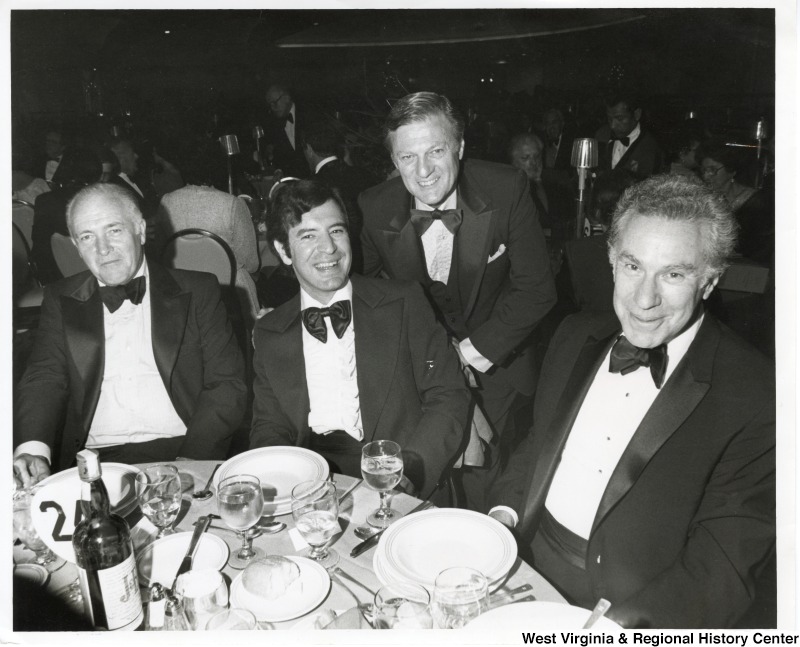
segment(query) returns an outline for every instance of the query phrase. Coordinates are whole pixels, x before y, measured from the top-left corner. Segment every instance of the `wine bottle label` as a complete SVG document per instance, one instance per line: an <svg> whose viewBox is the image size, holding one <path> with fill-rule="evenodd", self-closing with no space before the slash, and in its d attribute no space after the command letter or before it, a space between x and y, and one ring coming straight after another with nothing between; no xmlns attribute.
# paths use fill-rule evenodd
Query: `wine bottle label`
<svg viewBox="0 0 800 647"><path fill-rule="evenodd" d="M138 627L143 617L143 611L135 564L135 559L132 552L127 559L114 567L98 570L96 574L104 607L106 620L106 628L110 630L127 629L131 630ZM84 600L89 600L88 575L84 569L79 568L79 575L84 596ZM95 610L88 609L89 603L87 608L94 623Z"/></svg>

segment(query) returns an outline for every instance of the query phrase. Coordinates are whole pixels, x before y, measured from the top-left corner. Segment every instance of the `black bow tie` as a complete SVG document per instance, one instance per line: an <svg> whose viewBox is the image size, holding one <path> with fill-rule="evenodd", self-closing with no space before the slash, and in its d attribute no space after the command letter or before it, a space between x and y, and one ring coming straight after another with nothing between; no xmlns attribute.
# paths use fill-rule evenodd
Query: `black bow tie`
<svg viewBox="0 0 800 647"><path fill-rule="evenodd" d="M630 139L628 136L620 137L617 136L612 134L612 135L609 141L613 143L615 141L619 141L623 146L628 147L630 144Z"/></svg>
<svg viewBox="0 0 800 647"><path fill-rule="evenodd" d="M303 324L310 334L323 343L327 343L327 328L322 317L329 316L336 337L341 339L351 320L351 304L349 300L343 300L334 303L325 308L321 308L311 307L303 310L302 315Z"/></svg>
<svg viewBox="0 0 800 647"><path fill-rule="evenodd" d="M128 298L135 306L141 303L146 291L146 279L144 275L131 280L126 285L108 286L100 286L99 289L101 299L111 313L119 309L124 301Z"/></svg>
<svg viewBox="0 0 800 647"><path fill-rule="evenodd" d="M652 348L640 348L635 346L622 335L615 343L611 351L609 370L613 373L620 373L624 375L634 371L640 367L649 367L656 387L660 389L663 383L667 365L667 350L665 344Z"/></svg>
<svg viewBox="0 0 800 647"><path fill-rule="evenodd" d="M462 215L461 211L456 209L440 210L436 209L432 211L413 209L411 211L411 222L418 236L421 237L433 223L434 220L441 220L445 227L454 235L456 234L462 221Z"/></svg>

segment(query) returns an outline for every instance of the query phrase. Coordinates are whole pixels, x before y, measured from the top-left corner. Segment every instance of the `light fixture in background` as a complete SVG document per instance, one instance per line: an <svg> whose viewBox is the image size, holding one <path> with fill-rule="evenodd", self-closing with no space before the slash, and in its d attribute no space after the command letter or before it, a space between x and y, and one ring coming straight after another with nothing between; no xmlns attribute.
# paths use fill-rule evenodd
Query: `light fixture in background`
<svg viewBox="0 0 800 647"><path fill-rule="evenodd" d="M232 156L240 152L237 136L235 135L224 135L219 138L224 154L225 152L227 159L229 193L233 194Z"/></svg>

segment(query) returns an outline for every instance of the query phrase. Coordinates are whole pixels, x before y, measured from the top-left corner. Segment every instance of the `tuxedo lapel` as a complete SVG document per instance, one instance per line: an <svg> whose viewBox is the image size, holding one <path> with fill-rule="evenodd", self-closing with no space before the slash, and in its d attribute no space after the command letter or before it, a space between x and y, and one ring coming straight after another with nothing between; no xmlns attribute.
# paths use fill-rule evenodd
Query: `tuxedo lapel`
<svg viewBox="0 0 800 647"><path fill-rule="evenodd" d="M424 285L430 283L421 242L410 220L411 197L402 186L402 198L387 200L388 209L392 210L387 228L379 232L384 236L388 256L390 260L393 276L420 282Z"/></svg>
<svg viewBox="0 0 800 647"><path fill-rule="evenodd" d="M619 461L604 492L593 523L593 532L608 514L630 489L639 477L647 464L669 438L684 422L705 396L711 385L711 367L715 350L719 340L719 331L708 315L683 360L667 381L644 417Z"/></svg>
<svg viewBox="0 0 800 647"><path fill-rule="evenodd" d="M639 135L634 142L632 142L620 159L615 168L624 168L629 162L633 156L637 149L642 143L644 138L644 132L645 131L641 130ZM613 141L612 146L613 148Z"/></svg>
<svg viewBox="0 0 800 647"><path fill-rule="evenodd" d="M351 278L353 283L353 318L354 324L359 398L364 436L364 442L370 442L373 438L380 415L388 396L397 361L402 323L402 303L397 300L383 303L384 294L366 282L362 282L357 275Z"/></svg>
<svg viewBox="0 0 800 647"><path fill-rule="evenodd" d="M191 296L189 292L183 292L178 284L166 269L153 262L148 262L149 283L151 316L151 332L153 352L156 364L167 392L172 396L171 384L175 365L186 328Z"/></svg>
<svg viewBox="0 0 800 647"><path fill-rule="evenodd" d="M458 206L462 210L463 218L456 238L459 288L464 306L464 315L467 319L475 304L489 255L495 251L489 249L494 228L496 210L488 208L484 200L480 197L468 175L463 171L458 190Z"/></svg>
<svg viewBox="0 0 800 647"><path fill-rule="evenodd" d="M99 397L104 369L104 331L103 308L96 279L88 273L86 280L70 295L61 298L63 322L67 350L74 363L82 384L83 394L80 410L84 429L89 430Z"/></svg>
<svg viewBox="0 0 800 647"><path fill-rule="evenodd" d="M525 504L522 519L525 529L534 529L538 524L538 517L544 506L544 502L567 439L596 373L601 370L603 361L611 345L617 336L616 332L610 335L600 333L599 337L589 336L578 352L564 389L561 395L537 457L532 479L524 498Z"/></svg>
<svg viewBox="0 0 800 647"><path fill-rule="evenodd" d="M302 325L300 307L300 294L293 297L286 305L275 310L265 322L269 324L268 330L280 334L265 336L267 343L265 355L271 359L265 366L270 375L270 381L276 397L279 401L283 410L298 430L298 441L303 442L308 426L308 417L310 406L305 368L302 333Z"/></svg>

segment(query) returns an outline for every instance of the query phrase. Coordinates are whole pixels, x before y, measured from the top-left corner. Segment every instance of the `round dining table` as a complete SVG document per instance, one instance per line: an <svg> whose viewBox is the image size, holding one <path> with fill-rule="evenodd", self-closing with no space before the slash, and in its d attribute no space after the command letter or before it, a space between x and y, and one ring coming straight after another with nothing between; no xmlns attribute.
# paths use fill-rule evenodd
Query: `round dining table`
<svg viewBox="0 0 800 647"><path fill-rule="evenodd" d="M368 513L378 507L380 497L361 480L346 475L334 474L333 478L340 500L339 520L341 531L328 543L340 556L338 564L330 571L331 585L326 597L314 608L298 618L270 624L269 628L288 629L297 626L309 628L308 618L323 611L333 611L341 617L346 612L373 601L375 592L383 585L373 569L374 546L354 558L350 556L351 550L362 541L353 533L356 527L364 525ZM174 462L180 472L183 487L182 506L173 528L178 532L191 532L200 516L219 513L216 495L206 500L193 499L192 492L203 488L220 461L179 460ZM494 594L502 595L513 590L525 594L523 599L565 603L558 591L521 558L517 557L508 575ZM273 534L262 534L253 539L253 545L271 555L292 556L301 554L292 538L295 525L290 513L274 517L287 525L286 529ZM141 551L155 537L156 529L137 508L125 518L131 526L135 552ZM54 593L62 592L78 577L75 565L69 562L51 575L47 587ZM224 540L232 553L241 547L240 537L219 519L212 519L208 532ZM421 503L419 499L399 492L391 495L391 507L405 515ZM371 628L361 615L351 612L349 622L338 625L343 628ZM229 588L242 571L232 568L228 562L222 570ZM15 546L15 561L31 551ZM147 592L142 588L143 600ZM519 596L507 600L520 600Z"/></svg>

